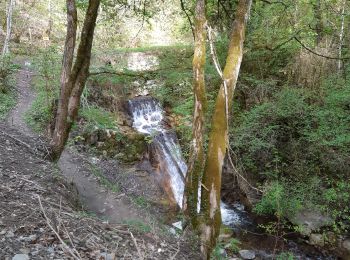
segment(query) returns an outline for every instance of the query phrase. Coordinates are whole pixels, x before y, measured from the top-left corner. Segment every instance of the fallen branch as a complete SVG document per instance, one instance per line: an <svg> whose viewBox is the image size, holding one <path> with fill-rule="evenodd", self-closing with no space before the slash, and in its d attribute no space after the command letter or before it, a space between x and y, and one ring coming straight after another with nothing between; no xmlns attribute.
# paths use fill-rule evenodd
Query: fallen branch
<svg viewBox="0 0 350 260"><path fill-rule="evenodd" d="M38 199L40 207L41 210L43 214L45 219L48 226L54 233L59 240L63 246L74 259L78 260L82 260L82 259L77 251L78 250L73 249L73 250L68 246L60 236L52 225L51 226L50 220L47 216L43 207L40 196L38 194Z"/></svg>
<svg viewBox="0 0 350 260"><path fill-rule="evenodd" d="M144 258L139 247L138 246L137 242L135 238L132 233L132 232L129 231L131 237L137 250L138 254L140 258L140 259L144 259Z"/></svg>

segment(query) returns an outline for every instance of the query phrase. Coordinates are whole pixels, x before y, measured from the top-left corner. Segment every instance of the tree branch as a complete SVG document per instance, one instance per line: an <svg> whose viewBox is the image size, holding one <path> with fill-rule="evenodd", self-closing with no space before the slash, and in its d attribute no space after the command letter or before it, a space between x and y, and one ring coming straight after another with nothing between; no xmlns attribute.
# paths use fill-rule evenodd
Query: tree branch
<svg viewBox="0 0 350 260"><path fill-rule="evenodd" d="M181 6L181 8L185 14L190 25L193 37L194 40L195 38L195 36L193 23L185 7L183 0L180 0Z"/></svg>
<svg viewBox="0 0 350 260"><path fill-rule="evenodd" d="M327 56L316 52L312 50L312 49L308 47L303 43L302 43L300 39L299 40L296 36L292 37L305 49L311 53L320 57L327 58L325 59L340 60L349 60L350 58L350 57L339 57L341 58L337 57Z"/></svg>

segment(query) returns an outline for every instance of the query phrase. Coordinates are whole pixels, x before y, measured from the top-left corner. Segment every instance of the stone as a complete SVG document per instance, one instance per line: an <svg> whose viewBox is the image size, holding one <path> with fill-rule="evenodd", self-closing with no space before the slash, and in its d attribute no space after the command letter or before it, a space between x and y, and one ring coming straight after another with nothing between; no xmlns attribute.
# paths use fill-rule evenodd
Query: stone
<svg viewBox="0 0 350 260"><path fill-rule="evenodd" d="M21 248L20 251L22 254L29 254L30 253L30 249L28 248Z"/></svg>
<svg viewBox="0 0 350 260"><path fill-rule="evenodd" d="M182 230L182 222L180 221L178 222L176 222L172 224L174 227L180 230Z"/></svg>
<svg viewBox="0 0 350 260"><path fill-rule="evenodd" d="M322 247L324 246L324 236L321 234L311 234L309 238L309 242L310 244L315 246Z"/></svg>
<svg viewBox="0 0 350 260"><path fill-rule="evenodd" d="M37 236L35 235L31 235L27 237L21 237L20 240L27 242L34 242L37 238Z"/></svg>
<svg viewBox="0 0 350 260"><path fill-rule="evenodd" d="M347 252L350 256L350 238L349 238L347 239L346 239L342 242L342 246L345 251L347 251Z"/></svg>
<svg viewBox="0 0 350 260"><path fill-rule="evenodd" d="M29 260L29 256L26 254L17 254L11 259L14 260Z"/></svg>
<svg viewBox="0 0 350 260"><path fill-rule="evenodd" d="M255 252L252 250L241 250L240 249L239 254L242 259L250 260L251 259L255 259Z"/></svg>
<svg viewBox="0 0 350 260"><path fill-rule="evenodd" d="M227 258L227 253L225 249L221 248L219 250L219 255L225 259Z"/></svg>
<svg viewBox="0 0 350 260"><path fill-rule="evenodd" d="M328 226L332 224L332 218L322 213L321 211L313 209L306 209L300 211L294 216L289 218L292 223L301 227L301 234L308 236L310 236L313 231L316 231L323 227Z"/></svg>
<svg viewBox="0 0 350 260"><path fill-rule="evenodd" d="M13 238L15 236L13 232L12 231L8 231L6 235L7 238Z"/></svg>
<svg viewBox="0 0 350 260"><path fill-rule="evenodd" d="M99 259L108 260L114 260L115 258L115 254L112 254L102 253L101 252L100 257Z"/></svg>

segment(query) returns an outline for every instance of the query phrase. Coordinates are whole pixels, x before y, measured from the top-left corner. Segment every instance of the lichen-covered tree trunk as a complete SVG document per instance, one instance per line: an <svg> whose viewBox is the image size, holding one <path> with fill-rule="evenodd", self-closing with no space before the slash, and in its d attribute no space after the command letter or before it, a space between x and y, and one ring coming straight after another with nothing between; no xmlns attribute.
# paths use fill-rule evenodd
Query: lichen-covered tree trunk
<svg viewBox="0 0 350 260"><path fill-rule="evenodd" d="M89 3L82 30L80 43L78 48L77 55L73 68L72 67L72 63L75 44L75 33L73 36L73 31L76 31L76 18L75 20L75 24L69 19L73 19L73 14L68 14L68 23L66 41L61 80L61 90L54 132L51 142L51 149L50 158L54 161L58 160L68 139L70 130L77 116L80 103L80 98L88 76L94 32L100 1L101 0L89 0ZM74 7L75 9L75 0L67 0L67 6Z"/></svg>
<svg viewBox="0 0 350 260"><path fill-rule="evenodd" d="M205 80L204 73L206 57L206 27L205 0L197 0L195 12L195 27L194 31L195 37L195 45L193 63L193 72L194 80L193 84L194 98L194 113L193 118L192 143L186 178L184 202L183 208L187 216L189 216L195 228L197 225L197 208L199 183L205 163L204 140L204 120L207 100L206 99Z"/></svg>
<svg viewBox="0 0 350 260"><path fill-rule="evenodd" d="M13 7L15 3L15 1L13 0L9 0L8 5L6 16L6 34L4 43L2 52L2 56L5 56L9 51L9 44L11 36L12 22L12 17Z"/></svg>
<svg viewBox="0 0 350 260"><path fill-rule="evenodd" d="M223 73L223 82L221 86L216 100L214 113L212 120L206 161L202 183L203 185L201 199L201 221L200 225L201 241L201 250L204 258L209 259L212 250L216 243L217 238L219 234L221 225L221 214L220 210L221 194L221 180L222 168L228 144L228 112L232 105L233 94L235 89L243 54L243 44L245 37L245 31L246 25L250 11L251 0L239 0L231 33L228 54L225 67Z"/></svg>

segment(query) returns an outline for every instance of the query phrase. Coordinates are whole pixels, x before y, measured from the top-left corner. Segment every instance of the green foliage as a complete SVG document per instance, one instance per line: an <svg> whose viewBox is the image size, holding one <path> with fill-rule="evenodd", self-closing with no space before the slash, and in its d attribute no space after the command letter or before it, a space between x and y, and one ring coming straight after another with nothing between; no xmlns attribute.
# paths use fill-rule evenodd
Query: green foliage
<svg viewBox="0 0 350 260"><path fill-rule="evenodd" d="M86 120L86 124L84 125L85 131L90 131L96 129L109 129L116 130L116 124L115 119L113 114L99 107L95 106L92 107L82 108L80 112L81 117L82 117Z"/></svg>
<svg viewBox="0 0 350 260"><path fill-rule="evenodd" d="M254 210L260 214L274 214L279 217L285 217L290 216L305 207L316 207L327 211L337 219L336 229L345 230L349 228L349 186L344 184L349 182L350 126L350 82L343 82L333 79L324 83L323 87L318 90L321 95L316 96L314 92L303 89L298 89L287 87L276 93L269 101L258 104L249 111L242 114L238 120L239 126L232 130L232 147L241 159L237 161L238 165L250 175L252 179L264 184L266 192Z"/></svg>
<svg viewBox="0 0 350 260"><path fill-rule="evenodd" d="M45 130L52 116L51 108L47 106L47 102L46 104L47 98L46 94L44 91L37 92L36 97L31 107L26 113L25 116L25 120L26 122L34 131L39 133Z"/></svg>
<svg viewBox="0 0 350 260"><path fill-rule="evenodd" d="M14 93L13 92L3 93L0 92L0 119L4 119L11 108L15 106L16 102Z"/></svg>
<svg viewBox="0 0 350 260"><path fill-rule="evenodd" d="M152 228L147 224L139 220L135 220L137 219L133 220L128 220L124 222L124 223L130 227L130 229L136 232L145 233L150 233L152 230Z"/></svg>
<svg viewBox="0 0 350 260"><path fill-rule="evenodd" d="M52 46L47 48L38 50L38 54L34 57L33 64L34 68L37 72L39 74L33 79L32 84L36 92L36 96L31 108L26 114L25 118L27 123L32 127L34 131L38 132L42 132L46 128L53 116L53 112L52 110L55 99L57 99L59 94L60 85L59 85L61 62L62 57L61 57L57 47Z"/></svg>
<svg viewBox="0 0 350 260"><path fill-rule="evenodd" d="M18 68L18 66L12 62L11 56L7 56L0 58L0 119L4 119L10 110L15 104L15 93L13 87L14 89L15 81L13 75L16 71Z"/></svg>
<svg viewBox="0 0 350 260"><path fill-rule="evenodd" d="M144 208L148 208L150 205L146 198L142 196L136 196L132 198L133 202L139 206L139 207Z"/></svg>
<svg viewBox="0 0 350 260"><path fill-rule="evenodd" d="M8 56L0 57L0 93L6 94L6 93L11 91L11 89L14 85L14 81L13 74L18 70L19 66L13 63L12 58L11 56L7 55Z"/></svg>
<svg viewBox="0 0 350 260"><path fill-rule="evenodd" d="M294 253L288 252L283 252L281 253L276 256L276 260L292 260L296 259L294 255L292 254Z"/></svg>
<svg viewBox="0 0 350 260"><path fill-rule="evenodd" d="M113 192L119 192L120 190L119 186L117 184L113 183L107 179L103 173L98 167L94 165L90 165L90 169L93 175L96 176L102 186L103 186L107 189Z"/></svg>

